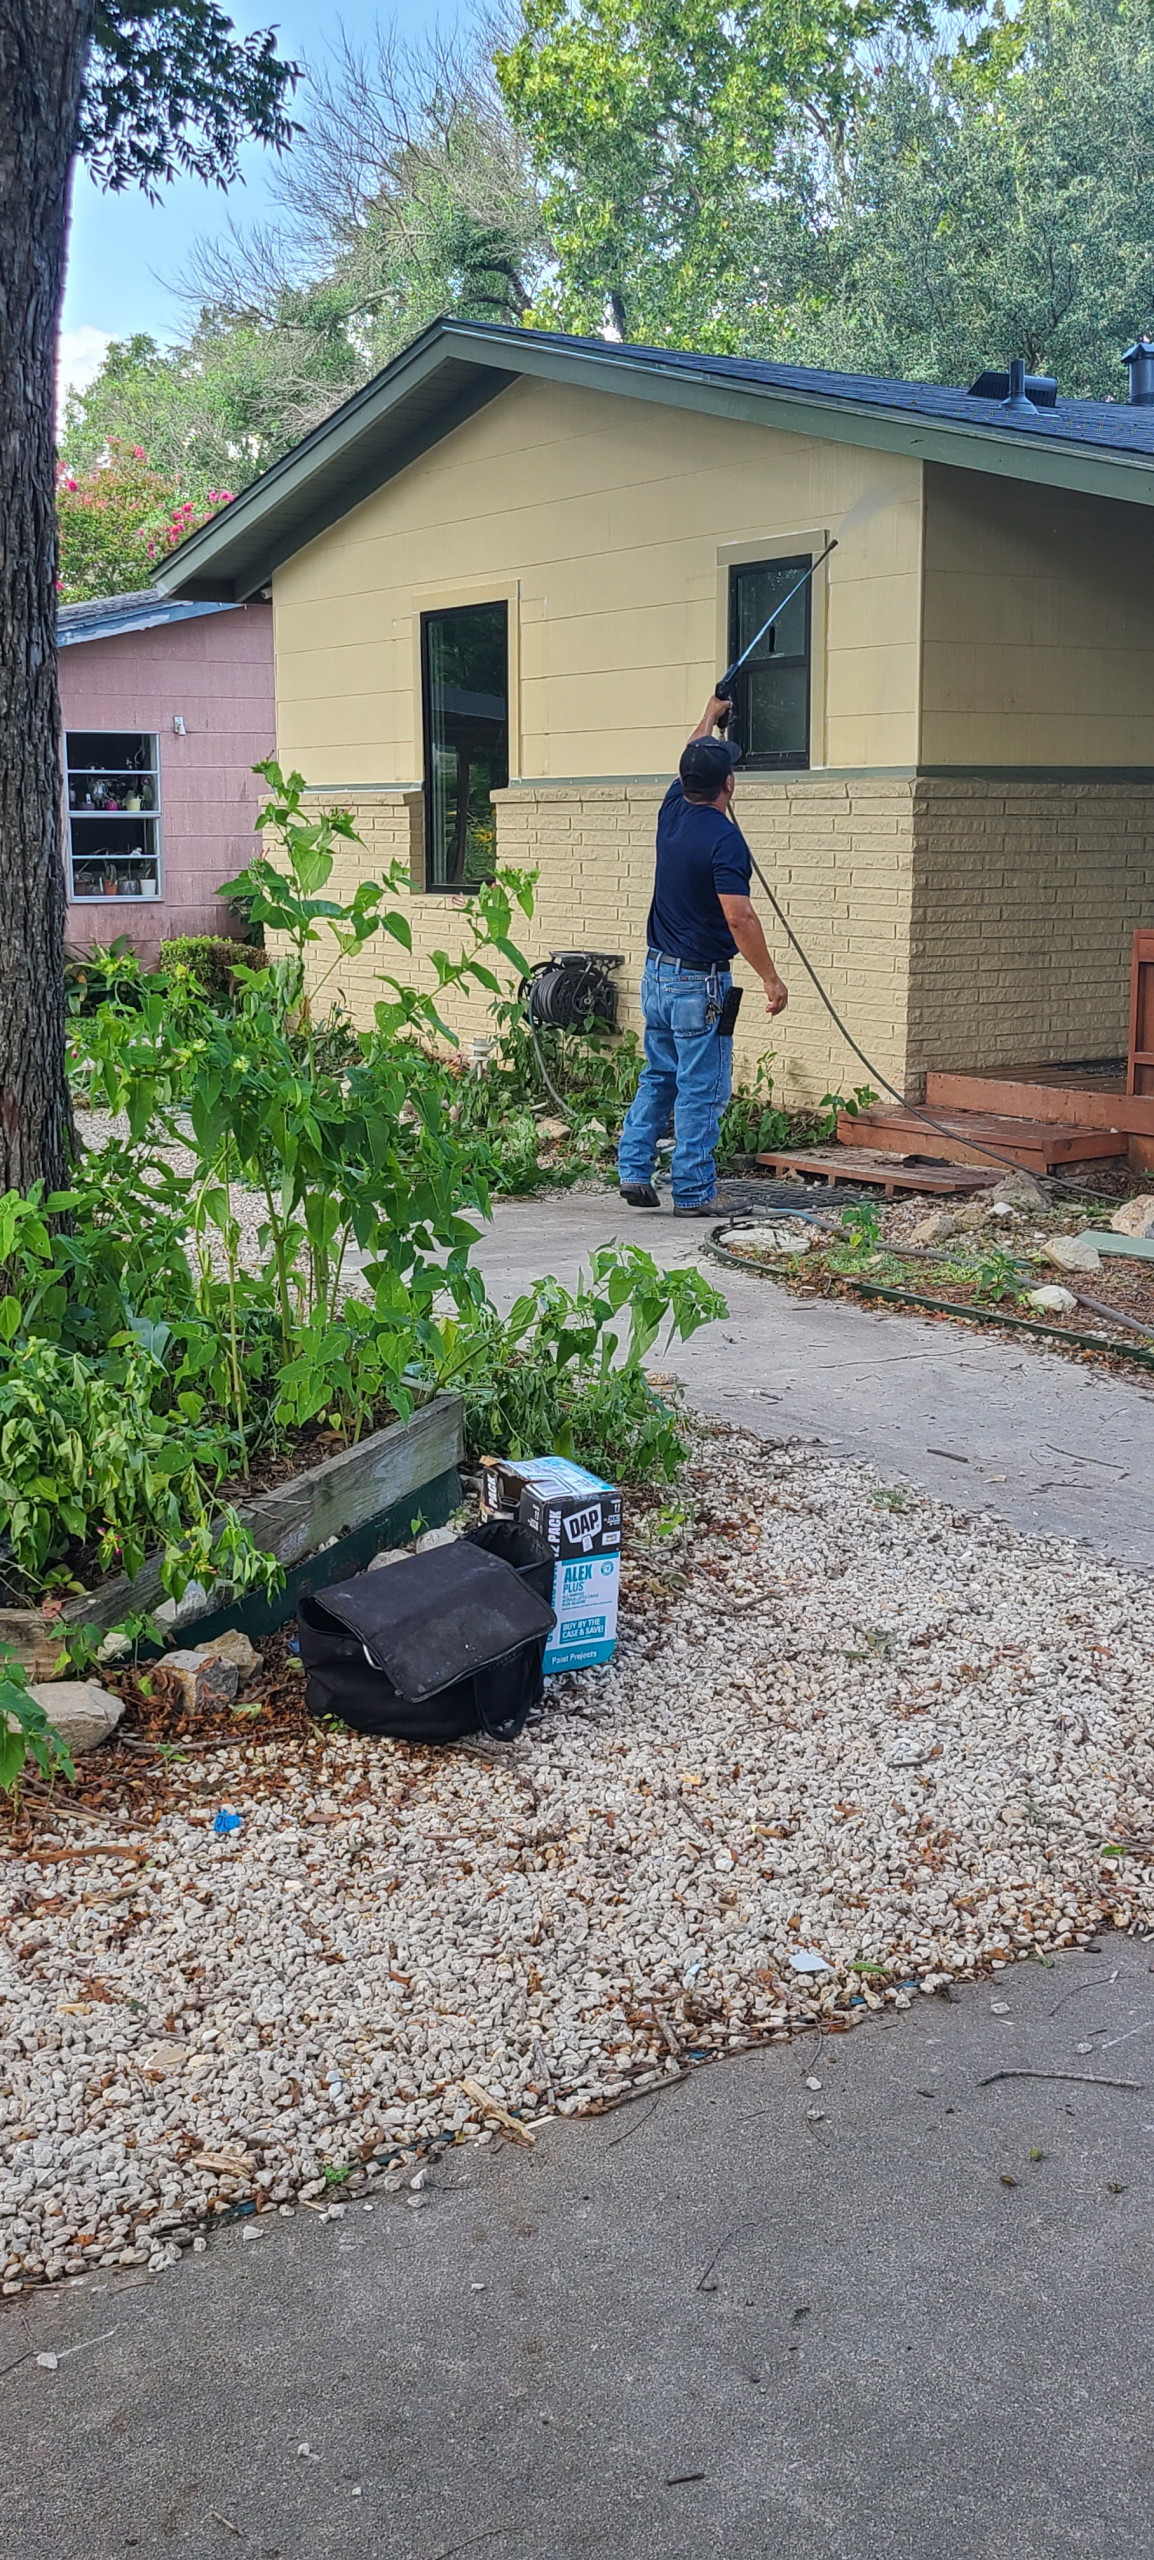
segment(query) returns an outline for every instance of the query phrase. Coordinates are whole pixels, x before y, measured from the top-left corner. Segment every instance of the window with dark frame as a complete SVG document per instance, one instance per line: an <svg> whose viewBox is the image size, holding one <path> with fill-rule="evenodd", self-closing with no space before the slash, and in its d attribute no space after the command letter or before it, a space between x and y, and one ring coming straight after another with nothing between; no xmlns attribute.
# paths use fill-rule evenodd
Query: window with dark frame
<svg viewBox="0 0 1154 2560"><path fill-rule="evenodd" d="M160 839L160 777L157 736L152 733L70 731L64 740L68 818L68 895L72 904L117 899L158 900L161 894Z"/></svg>
<svg viewBox="0 0 1154 2560"><path fill-rule="evenodd" d="M811 582L787 606L781 618L755 650L735 682L731 729L743 750L743 767L758 769L808 768L810 757ZM730 569L729 602L729 657L732 664L812 563L810 553L791 558L737 565Z"/></svg>
<svg viewBox="0 0 1154 2560"><path fill-rule="evenodd" d="M426 838L425 886L429 889L468 888L492 877L496 869L496 820L490 795L508 783L508 607L504 601L424 613L421 618L421 650Z"/></svg>

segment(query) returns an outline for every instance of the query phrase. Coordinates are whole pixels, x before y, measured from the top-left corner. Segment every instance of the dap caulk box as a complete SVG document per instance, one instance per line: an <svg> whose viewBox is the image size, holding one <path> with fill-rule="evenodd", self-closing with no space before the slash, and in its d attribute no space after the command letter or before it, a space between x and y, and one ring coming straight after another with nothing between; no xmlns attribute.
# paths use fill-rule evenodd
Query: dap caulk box
<svg viewBox="0 0 1154 2560"><path fill-rule="evenodd" d="M547 1674L608 1662L615 1651L619 1594L622 1503L620 1492L576 1463L554 1456L515 1461L482 1460L482 1509L490 1516L516 1517L549 1543L555 1558L553 1603L558 1623L549 1639L542 1666Z"/></svg>

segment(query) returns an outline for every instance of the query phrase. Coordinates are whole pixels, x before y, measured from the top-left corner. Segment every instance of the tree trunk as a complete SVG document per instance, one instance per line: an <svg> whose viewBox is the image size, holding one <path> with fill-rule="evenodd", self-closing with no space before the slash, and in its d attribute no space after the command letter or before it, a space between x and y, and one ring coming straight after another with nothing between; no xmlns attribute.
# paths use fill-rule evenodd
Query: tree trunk
<svg viewBox="0 0 1154 2560"><path fill-rule="evenodd" d="M66 1183L72 1132L65 1067L64 888L59 720L56 674L55 357L67 229L69 185L83 75L95 20L95 0L0 0L0 554L0 1190Z"/></svg>

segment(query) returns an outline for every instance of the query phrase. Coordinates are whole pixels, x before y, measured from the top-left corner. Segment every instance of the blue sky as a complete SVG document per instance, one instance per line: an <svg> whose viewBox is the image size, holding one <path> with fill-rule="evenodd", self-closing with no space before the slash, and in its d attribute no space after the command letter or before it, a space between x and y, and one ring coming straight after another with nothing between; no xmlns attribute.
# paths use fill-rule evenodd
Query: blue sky
<svg viewBox="0 0 1154 2560"><path fill-rule="evenodd" d="M115 196L100 192L82 167L77 170L61 338L62 379L80 384L93 377L109 339L144 330L161 341L179 334L184 313L169 286L180 274L196 236L223 231L230 217L242 227L272 215L268 183L275 156L254 146L242 154L244 182L225 193L187 178L174 181L155 208L135 189ZM355 41L371 38L378 16L392 18L401 33L416 36L428 25L429 11L420 0L398 0L383 10L375 0L345 0L341 10L317 10L301 0L263 10L257 5L234 8L234 22L242 34L270 24L277 28L280 53L292 59L319 58L342 26Z"/></svg>

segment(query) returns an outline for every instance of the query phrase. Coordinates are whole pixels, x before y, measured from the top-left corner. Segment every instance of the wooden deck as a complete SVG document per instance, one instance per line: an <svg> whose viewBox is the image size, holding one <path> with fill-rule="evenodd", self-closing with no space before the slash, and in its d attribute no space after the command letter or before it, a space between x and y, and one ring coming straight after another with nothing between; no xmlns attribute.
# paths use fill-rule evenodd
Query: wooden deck
<svg viewBox="0 0 1154 2560"><path fill-rule="evenodd" d="M838 1147L771 1151L757 1156L756 1161L780 1174L794 1174L824 1179L829 1185L839 1182L880 1187L888 1199L899 1191L946 1195L968 1194L985 1189L998 1179L998 1166L990 1165L982 1173L962 1165L907 1163L895 1155L870 1153L867 1149Z"/></svg>
<svg viewBox="0 0 1154 2560"><path fill-rule="evenodd" d="M926 1077L926 1109L937 1114L973 1111L1064 1125L1070 1128L1154 1136L1154 1093L1126 1095L1126 1061L1077 1067L1015 1066L985 1076L931 1070Z"/></svg>
<svg viewBox="0 0 1154 2560"><path fill-rule="evenodd" d="M931 1126L914 1110L876 1106L857 1115L839 1114L837 1126L838 1143L847 1149L920 1156L955 1164L985 1166L996 1179L1000 1161L1038 1175L1078 1163L1125 1155L1127 1141L1113 1129L981 1109L953 1109L929 1105L937 1126Z"/></svg>

